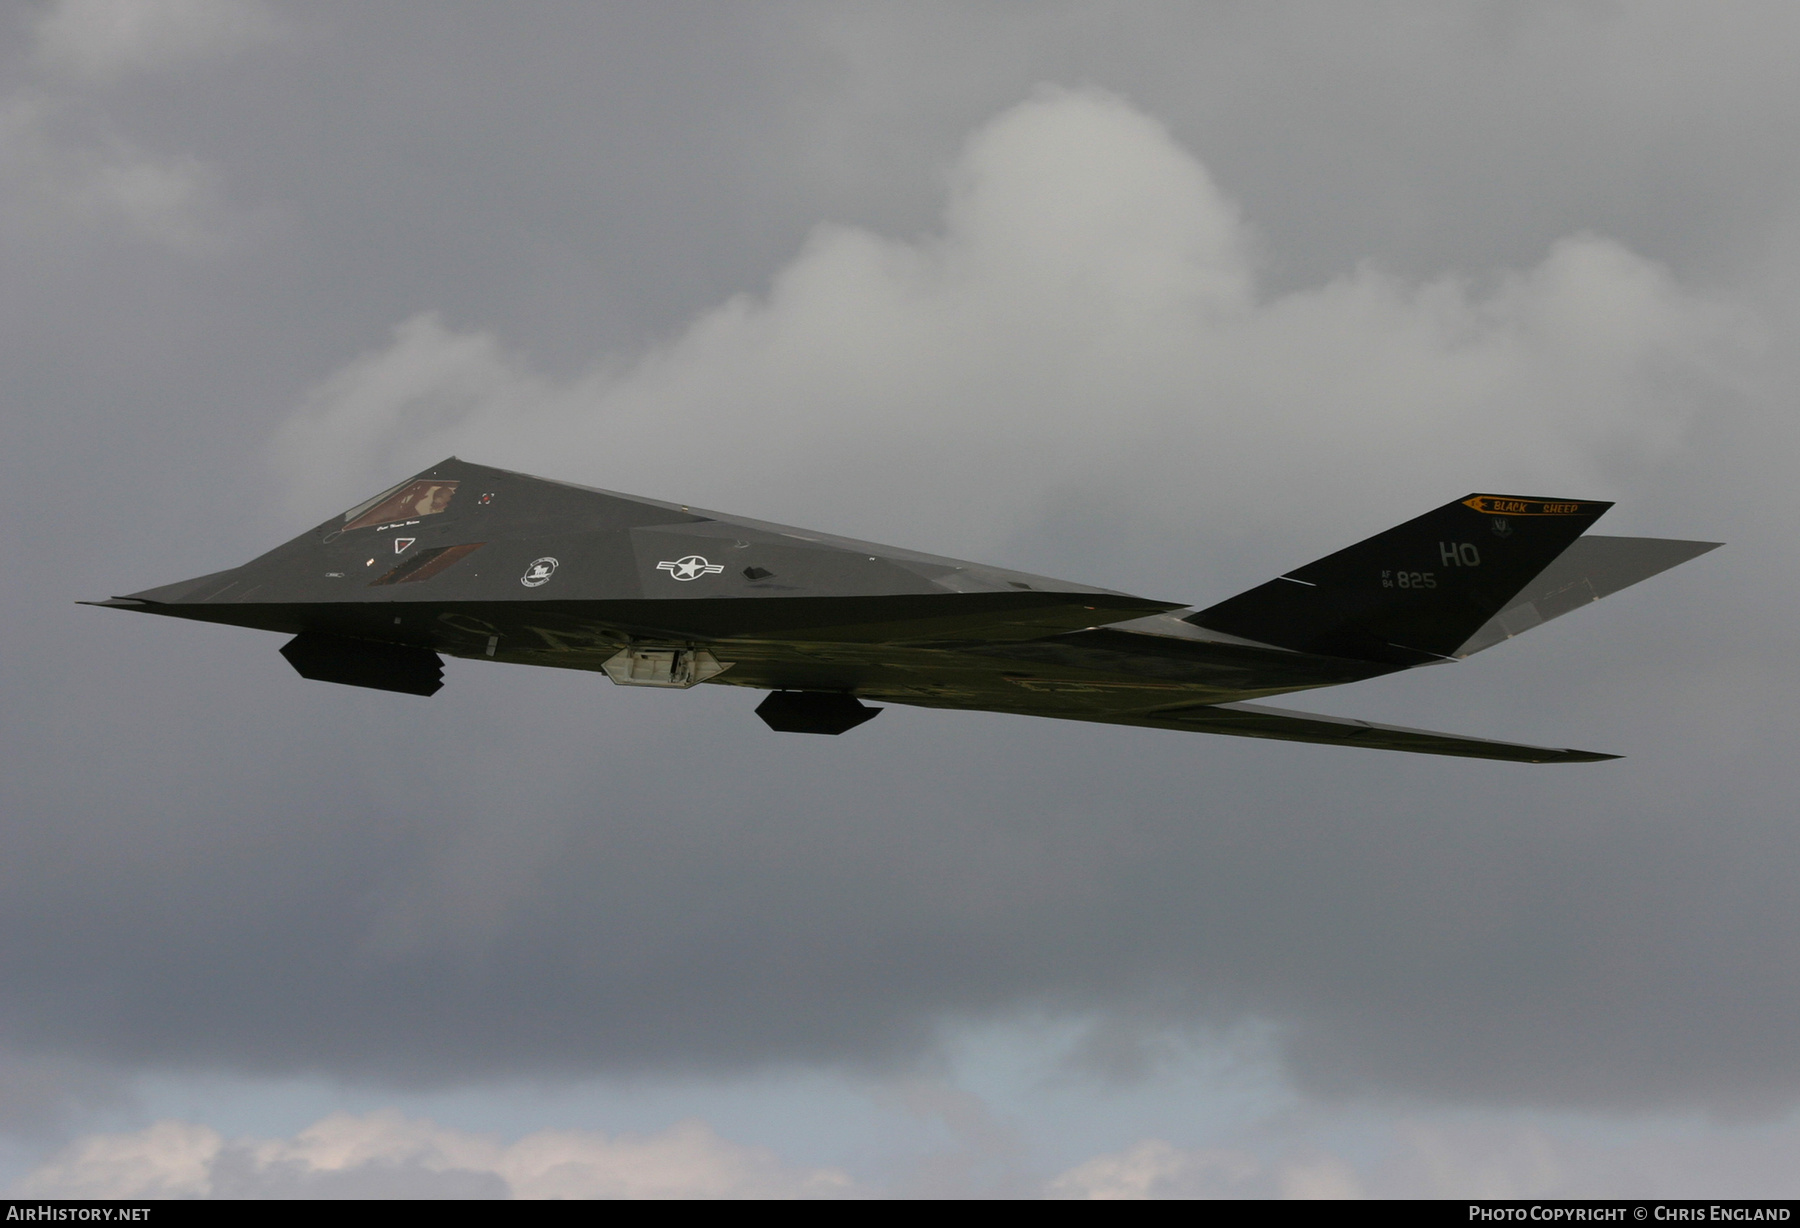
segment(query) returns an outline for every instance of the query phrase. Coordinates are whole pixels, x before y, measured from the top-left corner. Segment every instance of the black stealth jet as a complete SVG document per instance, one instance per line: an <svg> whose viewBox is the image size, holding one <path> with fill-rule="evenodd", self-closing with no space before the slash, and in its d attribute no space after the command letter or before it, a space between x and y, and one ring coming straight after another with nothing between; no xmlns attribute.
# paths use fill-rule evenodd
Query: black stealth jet
<svg viewBox="0 0 1800 1228"><path fill-rule="evenodd" d="M1610 503L1474 494L1205 609L492 469L452 457L241 567L95 604L281 632L294 637L280 650L304 678L429 696L442 686L442 655L604 672L616 684L684 689L706 681L773 691L756 710L774 730L840 734L877 714L862 698L926 707L976 709L1161 728L1526 762L1587 762L1617 756L1520 745L1264 707L1242 700L1345 683L1464 657L1714 548L1716 543L1582 536Z"/></svg>

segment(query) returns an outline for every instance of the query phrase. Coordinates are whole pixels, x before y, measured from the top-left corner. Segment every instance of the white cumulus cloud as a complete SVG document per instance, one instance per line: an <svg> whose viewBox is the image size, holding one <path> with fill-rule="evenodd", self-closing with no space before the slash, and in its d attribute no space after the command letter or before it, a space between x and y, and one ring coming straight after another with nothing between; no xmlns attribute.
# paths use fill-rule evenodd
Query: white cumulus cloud
<svg viewBox="0 0 1800 1228"><path fill-rule="evenodd" d="M1305 1140L1305 1127L1263 1138L1264 1155L1244 1146L1182 1148L1155 1137L1085 1160L1047 1183L1048 1197L1083 1199L1226 1198L1355 1198L1522 1199L1541 1198L1792 1199L1800 1189L1793 1160L1800 1133L1792 1121L1743 1125L1507 1120L1406 1118L1373 1132L1362 1129L1365 1156L1358 1163Z"/></svg>
<svg viewBox="0 0 1800 1228"><path fill-rule="evenodd" d="M14 1194L26 1197L195 1197L211 1191L210 1172L224 1145L223 1137L208 1126L164 1120L137 1132L93 1135L79 1139L14 1184Z"/></svg>
<svg viewBox="0 0 1800 1228"><path fill-rule="evenodd" d="M169 71L228 56L281 36L282 25L260 0L60 0L44 9L32 23L34 60L50 70L46 89L19 85L0 99L0 220L29 244L41 236L75 228L76 234L111 233L186 253L215 252L227 243L235 222L222 190L223 175L215 165L193 155L152 151L130 137L103 103L101 87L133 74Z"/></svg>
<svg viewBox="0 0 1800 1228"><path fill-rule="evenodd" d="M965 555L995 549L1004 530L982 520L998 506L1015 528L1066 505L1129 495L1138 525L1204 508L1247 523L1353 512L1364 526L1474 488L1607 497L1653 474L1702 415L1730 393L1732 364L1750 335L1744 316L1681 286L1667 271L1603 236L1569 236L1531 269L1413 284L1369 264L1331 283L1272 296L1258 290L1255 233L1197 159L1152 118L1105 92L1044 89L973 134L953 171L941 228L911 240L822 225L763 295L741 295L705 313L666 345L634 358L604 357L577 378L549 379L495 336L424 313L399 325L392 339L320 383L279 434L273 452L306 512L323 516L446 454Z"/></svg>
<svg viewBox="0 0 1800 1228"><path fill-rule="evenodd" d="M273 12L258 0L57 0L35 21L36 53L41 62L90 82L108 82L131 73L169 70L228 55L278 38L283 28Z"/></svg>
<svg viewBox="0 0 1800 1228"><path fill-rule="evenodd" d="M215 251L225 240L229 222L216 168L190 156L167 156L148 151L118 134L106 123L46 95L24 92L0 100L0 218L34 233L71 225L120 233L182 252Z"/></svg>
<svg viewBox="0 0 1800 1228"><path fill-rule="evenodd" d="M1235 1198L1344 1199L1364 1197L1362 1182L1350 1164L1335 1156L1320 1154L1268 1164L1248 1151L1229 1149L1179 1149L1164 1141L1151 1138L1120 1152L1095 1157L1056 1177L1047 1187L1048 1197L1065 1199L1128 1200L1175 1198Z"/></svg>
<svg viewBox="0 0 1800 1228"><path fill-rule="evenodd" d="M331 1115L290 1138L226 1140L209 1126L167 1120L135 1132L93 1135L77 1140L14 1184L15 1197L271 1197L290 1196L588 1198L806 1198L854 1196L860 1190L847 1175L835 1169L808 1169L787 1165L769 1151L730 1143L700 1121L686 1121L657 1134L642 1137L547 1129L509 1143L389 1112Z"/></svg>

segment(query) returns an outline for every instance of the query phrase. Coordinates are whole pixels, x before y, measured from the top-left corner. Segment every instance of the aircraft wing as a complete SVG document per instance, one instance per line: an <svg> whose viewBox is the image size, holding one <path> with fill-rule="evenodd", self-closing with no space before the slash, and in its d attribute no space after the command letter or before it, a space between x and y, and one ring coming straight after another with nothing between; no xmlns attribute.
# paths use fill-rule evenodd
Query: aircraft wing
<svg viewBox="0 0 1800 1228"><path fill-rule="evenodd" d="M1282 653L1240 644L1098 628L1026 644L992 645L961 654L949 654L929 669L941 689L867 685L857 689L863 698L917 706L984 710L1091 722L1530 763L1603 761L1620 756L1563 748L1547 748L1270 707L1234 699L1246 692L1267 695L1311 688L1325 681L1332 663L1301 653ZM1371 666L1330 679L1341 683L1374 675L1394 667ZM1161 615L1135 624L1180 623L1174 616Z"/></svg>
<svg viewBox="0 0 1800 1228"><path fill-rule="evenodd" d="M1111 720L1115 723L1229 735L1392 750L1448 756L1532 763L1596 762L1615 759L1621 756L1564 748L1548 748L1379 724L1355 719L1241 703L1230 703L1164 710Z"/></svg>

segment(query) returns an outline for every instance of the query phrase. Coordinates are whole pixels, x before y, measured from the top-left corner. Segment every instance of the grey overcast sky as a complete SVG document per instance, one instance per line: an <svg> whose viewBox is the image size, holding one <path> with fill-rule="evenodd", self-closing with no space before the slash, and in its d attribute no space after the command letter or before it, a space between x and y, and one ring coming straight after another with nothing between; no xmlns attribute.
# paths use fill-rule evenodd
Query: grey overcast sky
<svg viewBox="0 0 1800 1228"><path fill-rule="evenodd" d="M10 647L0 655L0 1119L13 1191L206 1194L1800 1194L1800 836L1794 747L1800 359L1800 11L1787 4L286 4L256 0L61 0L10 6L0 27L0 590ZM591 677L455 662L431 701L300 681L263 634L130 617L71 604L232 566L445 454L1192 602L1215 600L1475 488L1619 501L1600 531L1723 540L1729 548L1463 664L1307 697L1321 711L1628 755L1612 765L1534 768L900 709L840 740L773 736L738 692L628 693Z"/></svg>

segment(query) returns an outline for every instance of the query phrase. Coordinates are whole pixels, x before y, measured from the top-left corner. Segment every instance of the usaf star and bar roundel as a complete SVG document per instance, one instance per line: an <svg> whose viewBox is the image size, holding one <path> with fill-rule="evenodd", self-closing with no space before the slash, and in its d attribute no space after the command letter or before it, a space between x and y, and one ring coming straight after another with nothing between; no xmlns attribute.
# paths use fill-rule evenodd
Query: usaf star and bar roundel
<svg viewBox="0 0 1800 1228"><path fill-rule="evenodd" d="M723 565L711 563L704 557L697 555L690 555L674 561L662 561L657 564L658 571L666 571L677 581L691 581L706 575L723 573Z"/></svg>

